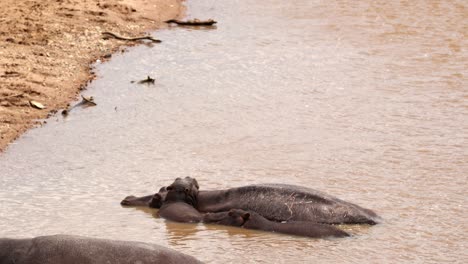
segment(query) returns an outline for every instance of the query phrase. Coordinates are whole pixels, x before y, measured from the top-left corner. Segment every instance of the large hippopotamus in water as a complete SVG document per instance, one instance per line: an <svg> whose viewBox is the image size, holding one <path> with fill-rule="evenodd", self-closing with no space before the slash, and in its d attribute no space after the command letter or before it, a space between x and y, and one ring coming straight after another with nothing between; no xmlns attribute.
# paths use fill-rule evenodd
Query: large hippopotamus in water
<svg viewBox="0 0 468 264"><path fill-rule="evenodd" d="M208 213L201 213L195 208L198 204L196 199L199 188L191 188L192 184L196 187L196 181L191 182L191 178L185 179L178 178L171 185L166 188L167 193L159 210L159 215L166 219L178 222L196 222L213 223L221 225L235 226L239 227L302 236L318 238L333 236L338 237L350 236L347 233L331 225L322 224L308 221L290 221L283 223L268 220L257 213L252 211L248 212L240 209L232 209L228 212ZM155 197L161 197L158 193Z"/></svg>
<svg viewBox="0 0 468 264"><path fill-rule="evenodd" d="M156 263L167 263L175 264L184 263L189 264L202 263L192 257L164 247L148 243L100 239L88 238L80 236L60 235L44 236L28 239L20 239L0 238L0 263L5 264L92 264L112 263L116 264L139 263L143 264Z"/></svg>
<svg viewBox="0 0 468 264"><path fill-rule="evenodd" d="M199 191L198 182L193 178L187 177L183 179L179 178L169 187L162 187L157 194L140 197L128 196L120 204L127 206L148 206L154 208L160 208L164 203L167 194L175 185L184 190L187 202L200 212L224 212L233 209L240 209L248 211L254 211L269 220L278 222L291 221L304 221L329 224L377 224L380 218L373 211L345 201L319 191L304 187L285 184L258 184L221 190Z"/></svg>

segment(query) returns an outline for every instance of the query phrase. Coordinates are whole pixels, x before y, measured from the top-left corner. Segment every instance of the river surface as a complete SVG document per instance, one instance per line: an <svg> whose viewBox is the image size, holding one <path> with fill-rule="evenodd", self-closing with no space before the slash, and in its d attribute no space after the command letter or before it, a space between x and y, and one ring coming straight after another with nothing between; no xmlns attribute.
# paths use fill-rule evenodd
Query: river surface
<svg viewBox="0 0 468 264"><path fill-rule="evenodd" d="M106 238L154 242L186 253L210 263L467 263L468 135L468 6L466 1L441 1L425 0L403 1L325 1L303 0L225 1L187 1L189 18L214 18L220 22L215 28L188 29L175 26L153 33L164 42L152 47L142 46L131 48L130 52L115 55L109 63L97 65L98 79L90 84L84 94L94 96L98 106L74 109L66 119L59 115L49 118L45 126L31 130L14 143L0 157L0 236L25 237L63 233ZM218 226L170 223L158 217L155 210L120 207L119 201L128 194L143 195L150 194L181 176L197 177L202 189L217 189L266 182L296 184L320 190L376 211L385 220L377 226L342 226L354 236L344 239L310 239ZM143 79L148 75L157 77L154 85L140 85L131 81Z"/></svg>

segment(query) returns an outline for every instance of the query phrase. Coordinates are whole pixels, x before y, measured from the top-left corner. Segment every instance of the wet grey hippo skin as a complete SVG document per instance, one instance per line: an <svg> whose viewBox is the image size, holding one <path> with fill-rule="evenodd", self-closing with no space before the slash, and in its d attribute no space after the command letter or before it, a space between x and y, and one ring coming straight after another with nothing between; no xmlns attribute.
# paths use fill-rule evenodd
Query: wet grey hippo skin
<svg viewBox="0 0 468 264"><path fill-rule="evenodd" d="M159 215L164 218L172 221L181 222L200 222L203 217L201 213L194 208L198 205L196 199L198 191L198 183L187 176L185 179L178 178L169 186L165 190L165 198L163 203L159 210ZM159 193L154 196L162 200Z"/></svg>
<svg viewBox="0 0 468 264"><path fill-rule="evenodd" d="M53 236L43 236L30 239L16 239L0 238L0 263L5 264L101 264L109 263L116 264L141 263L139 264L153 263L169 263L177 264L181 263L188 264L201 262L192 257L164 247L152 244L138 242L120 241L101 239L88 238L80 236L60 235Z"/></svg>
<svg viewBox="0 0 468 264"><path fill-rule="evenodd" d="M197 181L187 176L183 182L184 187L191 188L190 194L190 198L198 211L203 212L219 212L228 211L231 209L241 209L255 212L270 220L279 222L286 221L306 221L330 224L369 224L373 225L378 223L380 219L373 211L345 201L319 191L304 187L284 184L263 184L251 185L223 190L203 191L198 192L198 183L190 184L190 180ZM131 196L124 199L121 203L122 205L133 206L143 205L158 208L163 204L167 191L163 186L158 193L152 196L137 197Z"/></svg>
<svg viewBox="0 0 468 264"><path fill-rule="evenodd" d="M158 193L140 197L132 196L128 196L123 200L121 201L121 205L130 206L148 206L152 208L160 208L162 204L162 200L159 200L157 204L152 204L153 199L152 199L156 194L163 193L167 193L166 188L167 187L161 187ZM154 200L156 203L157 199L161 199L161 196L157 196L160 197Z"/></svg>
<svg viewBox="0 0 468 264"><path fill-rule="evenodd" d="M283 223L271 221L252 211L246 211L239 209L233 209L228 212L210 213L206 213L204 216L203 222L208 223L213 223L223 225L243 227L243 228L259 230L307 237L320 238L333 236L334 237L347 237L349 234L331 225L302 221L292 221Z"/></svg>

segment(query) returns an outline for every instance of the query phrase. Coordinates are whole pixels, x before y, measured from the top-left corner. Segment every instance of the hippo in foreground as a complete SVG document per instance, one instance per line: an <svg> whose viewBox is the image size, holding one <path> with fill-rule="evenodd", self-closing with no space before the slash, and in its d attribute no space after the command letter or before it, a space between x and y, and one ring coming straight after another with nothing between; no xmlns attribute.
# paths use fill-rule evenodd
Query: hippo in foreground
<svg viewBox="0 0 468 264"><path fill-rule="evenodd" d="M122 241L88 238L80 236L62 235L56 235L52 236L43 236L30 239L18 239L0 238L0 263L5 264L94 264L110 263L115 264L140 263L143 264L149 263L193 264L201 262L192 257L164 247L152 244L137 242Z"/></svg>
<svg viewBox="0 0 468 264"><path fill-rule="evenodd" d="M329 224L368 224L373 225L378 223L380 218L373 211L345 201L319 191L304 187L284 184L259 184L233 188L223 190L199 191L199 186L197 180L186 176L184 179L176 179L179 185L186 189L188 195L189 203L200 212L221 212L228 211L232 209L240 209L248 211L253 211L270 220L278 222L291 221L304 221ZM160 208L163 204L168 191L166 187L162 187L157 194L140 197L128 196L120 204L127 206L148 206L154 208Z"/></svg>
<svg viewBox="0 0 468 264"><path fill-rule="evenodd" d="M223 225L243 227L243 228L250 229L294 235L317 238L330 237L346 237L350 235L346 232L331 225L302 221L292 221L283 223L271 221L267 219L255 212L251 211L246 211L239 209L232 209L228 212L212 213L207 213L204 215L203 222L208 223L213 223Z"/></svg>

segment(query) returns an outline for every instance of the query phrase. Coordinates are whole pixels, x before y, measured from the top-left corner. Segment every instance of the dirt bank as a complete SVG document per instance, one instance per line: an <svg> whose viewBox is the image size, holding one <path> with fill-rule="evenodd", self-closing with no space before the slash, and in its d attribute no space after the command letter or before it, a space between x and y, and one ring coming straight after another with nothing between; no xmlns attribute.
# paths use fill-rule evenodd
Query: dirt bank
<svg viewBox="0 0 468 264"><path fill-rule="evenodd" d="M0 153L11 142L37 122L35 120L44 118L60 109L65 108L69 102L73 101L92 76L89 65L98 58L108 56L122 46L128 44L123 41L113 39L103 40L101 33L107 31L123 36L140 36L149 30L164 26L162 21L180 16L183 11L182 0L3 0L0 12ZM42 103L46 108L41 110L30 106L30 100Z"/></svg>

